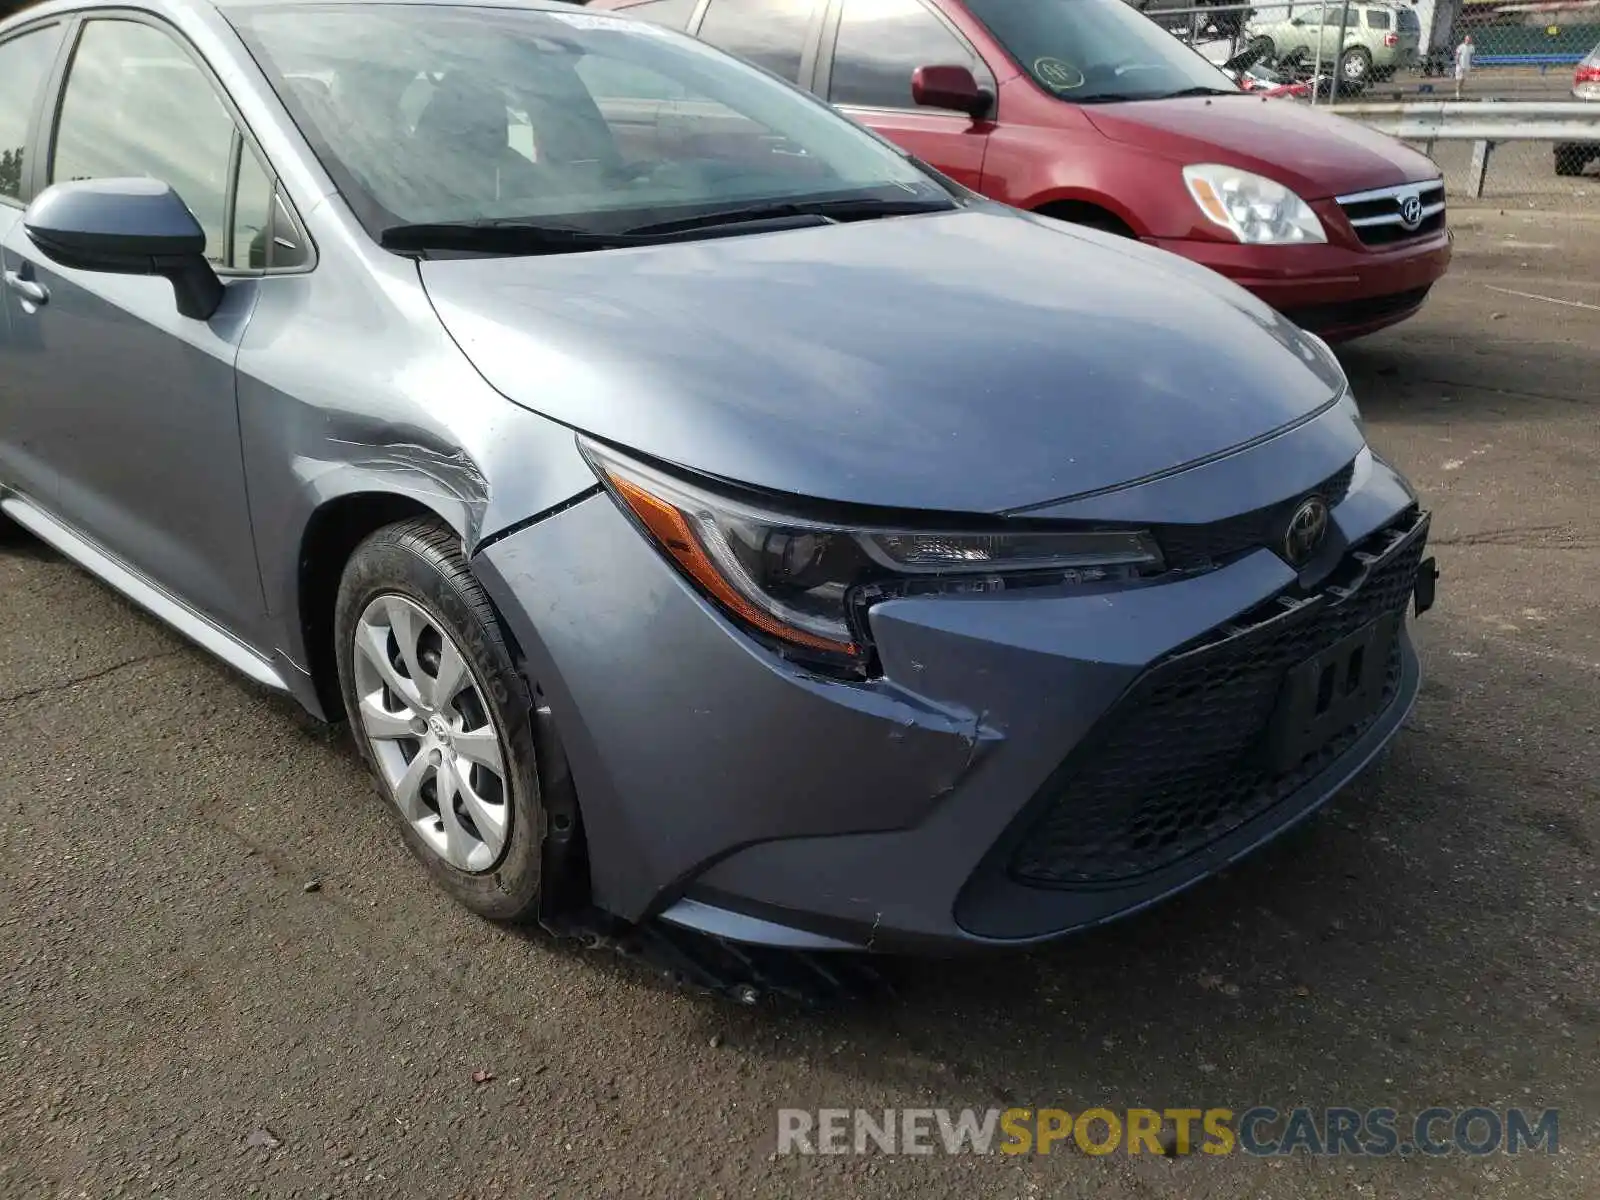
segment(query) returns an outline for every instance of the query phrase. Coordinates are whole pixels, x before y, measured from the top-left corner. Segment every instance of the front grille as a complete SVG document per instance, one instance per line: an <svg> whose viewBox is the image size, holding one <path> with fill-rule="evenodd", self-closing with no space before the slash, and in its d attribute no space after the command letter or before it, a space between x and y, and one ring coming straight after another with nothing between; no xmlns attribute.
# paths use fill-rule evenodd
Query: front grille
<svg viewBox="0 0 1600 1200"><path fill-rule="evenodd" d="M1353 328L1405 314L1419 307L1428 297L1430 285L1388 295L1283 310L1283 315L1301 327L1318 333Z"/></svg>
<svg viewBox="0 0 1600 1200"><path fill-rule="evenodd" d="M1169 568L1184 570L1202 568L1221 563L1238 554L1263 547L1276 547L1281 542L1291 514L1310 494L1320 495L1332 508L1345 498L1354 474L1353 461L1316 487L1276 504L1207 524L1158 524L1151 529Z"/></svg>
<svg viewBox="0 0 1600 1200"><path fill-rule="evenodd" d="M1338 197L1337 201L1362 244L1370 246L1386 246L1431 234L1443 229L1446 223L1444 183L1441 179L1421 184L1408 184ZM1407 225L1406 202L1413 197L1418 201L1420 218L1416 223Z"/></svg>
<svg viewBox="0 0 1600 1200"><path fill-rule="evenodd" d="M1213 634L1212 639L1175 655L1142 676L1085 744L1059 768L1036 801L1044 807L1014 849L1008 870L1017 881L1033 886L1071 888L1124 882L1173 864L1282 802L1344 753L1394 700L1402 674L1399 640L1393 641L1379 702L1369 715L1337 733L1287 771L1275 774L1262 750L1289 670L1386 614L1403 614L1413 591L1426 538L1425 519L1412 510L1406 521L1370 540L1347 557L1333 583L1308 600L1280 598Z"/></svg>

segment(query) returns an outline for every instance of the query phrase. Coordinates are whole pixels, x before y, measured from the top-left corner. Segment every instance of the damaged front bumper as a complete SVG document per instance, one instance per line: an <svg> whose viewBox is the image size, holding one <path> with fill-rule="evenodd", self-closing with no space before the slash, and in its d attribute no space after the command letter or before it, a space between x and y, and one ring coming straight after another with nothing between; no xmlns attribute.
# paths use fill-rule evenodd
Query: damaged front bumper
<svg viewBox="0 0 1600 1200"><path fill-rule="evenodd" d="M1433 574L1422 558L1428 523L1400 478L1375 458L1332 519L1343 553L1336 568L1307 593L1283 559L1262 548L1209 572L1098 595L1046 587L986 596L903 598L880 603L870 617L884 676L861 684L818 678L770 653L735 629L672 570L603 494L490 544L474 561L554 714L581 802L595 904L629 922L657 917L733 940L799 948L937 949L1036 942L1128 914L1203 879L1313 811L1374 756L1405 720L1419 680L1403 614ZM1343 701L1307 709L1286 733L1291 679L1315 676L1331 653Z"/></svg>

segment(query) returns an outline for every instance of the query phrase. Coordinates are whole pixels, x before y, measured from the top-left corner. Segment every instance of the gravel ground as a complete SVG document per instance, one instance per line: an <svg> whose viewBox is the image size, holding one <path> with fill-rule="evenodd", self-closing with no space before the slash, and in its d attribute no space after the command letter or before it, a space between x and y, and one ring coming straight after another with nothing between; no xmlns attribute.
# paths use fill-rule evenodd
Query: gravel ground
<svg viewBox="0 0 1600 1200"><path fill-rule="evenodd" d="M1417 627L1427 677L1417 714L1388 757L1317 819L1227 876L1143 917L1040 953L959 964L895 964L898 997L820 1015L744 1010L672 991L626 964L485 925L446 902L407 858L343 742L214 664L35 542L13 532L0 541L0 727L14 756L0 778L0 1191L6 1197L898 1196L1025 1197L1593 1197L1599 1193L1600 748L1600 536L1600 220L1458 210L1458 265L1418 320L1344 351L1378 447L1407 468L1435 509L1442 599ZM1561 1153L1483 1159L1003 1156L773 1156L779 1106L1248 1106L1559 1106Z"/></svg>

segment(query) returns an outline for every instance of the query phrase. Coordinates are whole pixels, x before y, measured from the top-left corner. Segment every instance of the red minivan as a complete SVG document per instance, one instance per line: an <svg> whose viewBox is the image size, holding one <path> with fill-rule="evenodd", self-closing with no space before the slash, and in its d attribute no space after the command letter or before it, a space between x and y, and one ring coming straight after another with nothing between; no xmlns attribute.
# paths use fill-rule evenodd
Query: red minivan
<svg viewBox="0 0 1600 1200"><path fill-rule="evenodd" d="M1385 135L1299 103L1244 93L1227 75L1121 0L592 0L591 9L614 9L698 36L797 83L975 191L1008 204L1133 236L1203 264L1238 282L1305 327L1330 340L1345 340L1397 323L1416 313L1451 259L1443 180L1434 162Z"/></svg>

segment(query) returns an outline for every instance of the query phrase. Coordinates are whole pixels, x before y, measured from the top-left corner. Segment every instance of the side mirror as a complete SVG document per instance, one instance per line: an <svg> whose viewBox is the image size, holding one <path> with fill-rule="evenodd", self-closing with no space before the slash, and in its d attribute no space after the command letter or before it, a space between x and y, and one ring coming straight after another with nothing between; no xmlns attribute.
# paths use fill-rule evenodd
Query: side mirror
<svg viewBox="0 0 1600 1200"><path fill-rule="evenodd" d="M990 112L994 102L993 94L979 86L971 69L965 66L948 65L940 66L920 66L913 72L911 89L914 103L921 106L952 110L966 114L974 119L981 119Z"/></svg>
<svg viewBox="0 0 1600 1200"><path fill-rule="evenodd" d="M221 305L225 289L205 256L206 236L188 207L166 183L144 178L124 178L57 183L38 195L24 214L23 225L30 239L49 259L67 268L116 274L162 276L172 281L179 313L191 319L207 321Z"/></svg>

